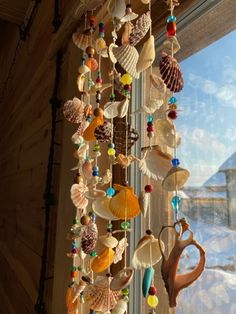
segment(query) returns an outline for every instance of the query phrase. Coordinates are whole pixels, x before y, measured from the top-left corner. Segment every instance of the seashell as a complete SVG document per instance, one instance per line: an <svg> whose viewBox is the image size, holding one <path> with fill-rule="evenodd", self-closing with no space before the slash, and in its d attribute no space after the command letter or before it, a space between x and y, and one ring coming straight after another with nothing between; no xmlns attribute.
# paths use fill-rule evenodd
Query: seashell
<svg viewBox="0 0 236 314"><path fill-rule="evenodd" d="M86 199L84 195L85 193L88 189L86 185L84 183L80 182L79 184L73 184L71 188L71 199L73 203L76 207L77 208L86 208L88 204L88 200Z"/></svg>
<svg viewBox="0 0 236 314"><path fill-rule="evenodd" d="M158 110L160 109L160 108L163 104L163 99L151 98L150 98L147 104L142 106L143 111L149 114L153 114L154 113Z"/></svg>
<svg viewBox="0 0 236 314"><path fill-rule="evenodd" d="M112 312L112 314L123 314L128 313L128 304L129 300L128 297L126 297L121 299L117 302L117 303L115 307Z"/></svg>
<svg viewBox="0 0 236 314"><path fill-rule="evenodd" d="M98 126L95 130L94 134L97 141L102 143L106 143L111 141L112 133L112 124L108 121L105 120L103 125Z"/></svg>
<svg viewBox="0 0 236 314"><path fill-rule="evenodd" d="M112 220L110 221L117 220L118 220L118 218L114 216L111 212L109 207L111 199L106 197L107 196L104 196L97 199L92 203L92 207L95 214L102 218L106 220Z"/></svg>
<svg viewBox="0 0 236 314"><path fill-rule="evenodd" d="M190 175L189 171L180 167L172 167L166 175L162 183L162 187L166 190L171 191L179 190L180 189L184 186L188 179Z"/></svg>
<svg viewBox="0 0 236 314"><path fill-rule="evenodd" d="M101 91L99 92L101 93L112 86L112 84L111 83L107 83L105 84L101 84L103 85L97 84L93 85L89 91L88 91L90 95L96 95L97 91Z"/></svg>
<svg viewBox="0 0 236 314"><path fill-rule="evenodd" d="M114 309L119 299L121 294L120 291L110 291L109 286L110 278L105 277L101 276L98 276L95 280L94 284L88 286L84 292L85 302L89 304L90 309L91 309L98 312L105 313L109 308L109 310Z"/></svg>
<svg viewBox="0 0 236 314"><path fill-rule="evenodd" d="M118 121L115 126L114 129L114 135L113 140L116 148L116 152L119 154L120 153L124 155L126 154L126 136L127 138L127 145L128 143L127 149L127 153L129 152L131 148L139 138L139 135L137 131L129 125L127 126L125 122L123 121Z"/></svg>
<svg viewBox="0 0 236 314"><path fill-rule="evenodd" d="M164 42L162 46L163 51L170 55L172 54L172 50L173 50L173 54L177 53L180 49L181 48L177 38L176 36L171 36L173 37L168 37Z"/></svg>
<svg viewBox="0 0 236 314"><path fill-rule="evenodd" d="M75 287L73 284L72 286L67 288L66 297L66 303L67 309L69 314L76 314L79 304L79 300L77 299L73 302L74 297L75 293Z"/></svg>
<svg viewBox="0 0 236 314"><path fill-rule="evenodd" d="M86 225L82 234L81 241L81 245L82 251L86 254L90 254L95 248L97 243L98 235L98 231L97 226L95 223L91 222L87 225Z"/></svg>
<svg viewBox="0 0 236 314"><path fill-rule="evenodd" d="M100 177L99 184L100 185L104 185L110 183L112 179L112 173L110 169L106 169L106 170L103 176L102 177L101 179Z"/></svg>
<svg viewBox="0 0 236 314"><path fill-rule="evenodd" d="M151 286L154 275L154 269L152 267L148 267L148 269L147 267L144 273L142 284L142 290L144 298L146 298L148 295L149 290Z"/></svg>
<svg viewBox="0 0 236 314"><path fill-rule="evenodd" d="M129 22L137 18L138 16L139 15L131 11L130 13L126 13L120 20L122 24L123 23Z"/></svg>
<svg viewBox="0 0 236 314"><path fill-rule="evenodd" d="M94 132L97 127L104 124L104 120L103 117L98 116L93 119L89 125L85 130L83 134L83 136L84 140L88 141L92 141L96 140Z"/></svg>
<svg viewBox="0 0 236 314"><path fill-rule="evenodd" d="M159 98L159 99L163 99L165 96L167 89L165 84L161 77L157 75L152 73L151 75L150 73L150 79L152 86L156 88L158 92Z"/></svg>
<svg viewBox="0 0 236 314"><path fill-rule="evenodd" d="M117 158L116 156L116 161L121 167L126 168L130 166L132 162L136 161L138 159L135 156L131 155L130 155L126 157L126 156L122 154L118 154Z"/></svg>
<svg viewBox="0 0 236 314"><path fill-rule="evenodd" d="M130 268L125 268L123 269L115 275L110 284L110 289L113 290L121 290L127 287L131 282L133 278L134 272L134 270L133 269L129 267Z"/></svg>
<svg viewBox="0 0 236 314"><path fill-rule="evenodd" d="M73 284L74 293L72 301L73 303L78 299L80 295L84 290L87 284L83 279L80 279L79 283L78 284L76 283Z"/></svg>
<svg viewBox="0 0 236 314"><path fill-rule="evenodd" d="M123 30L121 41L122 45L130 44L129 43L129 37L132 32L133 26L134 25L130 22L126 22L124 28L124 32Z"/></svg>
<svg viewBox="0 0 236 314"><path fill-rule="evenodd" d="M148 40L144 43L142 50L140 54L136 68L137 72L142 72L149 68L153 63L155 59L155 42L154 37L155 36L151 35Z"/></svg>
<svg viewBox="0 0 236 314"><path fill-rule="evenodd" d="M145 235L145 236L141 238L136 247L133 256L132 260L132 264L135 269L138 269L145 268L153 266L159 262L161 258L161 254L160 247L161 246L163 252L165 247L163 242L161 240L160 245L158 240L152 235Z"/></svg>
<svg viewBox="0 0 236 314"><path fill-rule="evenodd" d="M115 250L114 264L116 264L120 261L122 260L122 256L125 250L128 245L128 243L127 238L124 238L120 240Z"/></svg>
<svg viewBox="0 0 236 314"><path fill-rule="evenodd" d="M182 73L179 65L176 59L165 53L163 53L163 57L160 61L160 66L159 64L161 76L164 82L169 89L173 92L177 92L181 91L184 85L184 83Z"/></svg>
<svg viewBox="0 0 236 314"><path fill-rule="evenodd" d="M175 148L179 146L181 142L181 138L179 134L176 132L174 124L169 121L170 120L164 119L159 119L154 122L154 126L156 131L158 135L158 139L160 140L162 144L166 144L168 146L172 148Z"/></svg>
<svg viewBox="0 0 236 314"><path fill-rule="evenodd" d="M93 188L94 189L90 189L85 193L85 197L89 199L94 200L98 198L100 198L106 195L106 194L107 193L102 190L97 189Z"/></svg>
<svg viewBox="0 0 236 314"><path fill-rule="evenodd" d="M144 4L149 4L150 2L150 0L142 0L140 1Z"/></svg>
<svg viewBox="0 0 236 314"><path fill-rule="evenodd" d="M79 67L78 72L81 74L88 74L86 73L90 72L90 68L84 64L83 64Z"/></svg>
<svg viewBox="0 0 236 314"><path fill-rule="evenodd" d="M138 44L147 33L150 27L152 22L150 14L150 11L145 12L147 13L142 14L138 20L137 20L132 32L129 39L130 43L130 45L135 46Z"/></svg>
<svg viewBox="0 0 236 314"><path fill-rule="evenodd" d="M74 144L79 145L83 144L84 141L83 138L79 133L75 132L72 136L71 139Z"/></svg>
<svg viewBox="0 0 236 314"><path fill-rule="evenodd" d="M137 196L135 195L133 190L132 187L124 186L116 184L114 184L114 189L119 192L111 199L110 204L110 209L112 213L112 214L121 219L130 219L135 217L139 215L140 213L140 208Z"/></svg>
<svg viewBox="0 0 236 314"><path fill-rule="evenodd" d="M86 64L85 62L86 66L87 66L89 67L91 71L96 71L98 68L98 63L96 59L92 57L90 57L86 60Z"/></svg>
<svg viewBox="0 0 236 314"><path fill-rule="evenodd" d="M124 100L120 101L107 102L104 107L104 116L108 119L112 119L116 117L122 118L125 117L128 111L129 107L129 98L125 98Z"/></svg>
<svg viewBox="0 0 236 314"><path fill-rule="evenodd" d="M172 158L171 154L163 153L158 145L156 145L151 148L143 148L144 154L143 158L140 160L139 164L139 168L143 174L147 176L149 178L157 181L158 179L162 179L164 178L171 167L171 162Z"/></svg>
<svg viewBox="0 0 236 314"><path fill-rule="evenodd" d="M109 45L108 51L110 60L111 60L111 62L115 64L116 62L117 64L117 59L115 57L113 53L113 49L115 48L119 48L118 47L116 44L112 43Z"/></svg>
<svg viewBox="0 0 236 314"><path fill-rule="evenodd" d="M91 179L93 175L92 176L93 170L92 160L87 160L83 163L82 168L83 175L84 175L86 179Z"/></svg>
<svg viewBox="0 0 236 314"><path fill-rule="evenodd" d="M146 214L150 204L150 193L146 193L145 191L141 191L139 198L139 202L141 211L144 217L146 217Z"/></svg>
<svg viewBox="0 0 236 314"><path fill-rule="evenodd" d="M85 159L87 150L89 149L89 146L87 144L83 143L82 143L78 149L74 151L73 156L74 158L79 159Z"/></svg>
<svg viewBox="0 0 236 314"><path fill-rule="evenodd" d="M185 219L185 217L171 226L163 226L159 235L159 239L161 242L161 237L163 230L172 228L175 233L175 241L174 246L168 256L166 257L161 247L162 261L161 272L164 283L168 294L170 307L176 307L176 299L180 291L185 288L191 285L195 281L197 280L204 270L205 264L205 251L203 247L193 238L193 232L189 229L189 225ZM198 263L194 269L184 274L177 274L178 267L181 256L183 252L188 246L194 246L199 252L200 259ZM188 237L183 239L183 235L188 233ZM178 225L178 230L176 228Z"/></svg>
<svg viewBox="0 0 236 314"><path fill-rule="evenodd" d="M121 46L117 47L113 46L112 51L111 51L115 57L110 59L114 59L115 58L120 65L121 65L124 70L135 78L137 79L139 78L139 74L136 70L136 68L139 56L138 52L135 47L134 47L130 45L123 45L125 46Z"/></svg>
<svg viewBox="0 0 236 314"><path fill-rule="evenodd" d="M85 103L76 97L72 99L74 100L69 100L64 104L63 108L63 112L64 116L69 122L74 123L81 123L84 117L85 111Z"/></svg>
<svg viewBox="0 0 236 314"><path fill-rule="evenodd" d="M102 51L107 50L106 40L105 42L104 38L100 37L102 38L98 38L96 41L96 52L99 54L103 53L102 52Z"/></svg>
<svg viewBox="0 0 236 314"><path fill-rule="evenodd" d="M114 237L110 235L106 235L104 236L100 236L99 238L103 245L109 248L113 248L112 249L116 247L118 244L118 240ZM118 288L117 290L119 290Z"/></svg>
<svg viewBox="0 0 236 314"><path fill-rule="evenodd" d="M76 31L72 36L72 40L77 47L82 50L85 51L88 46L94 46L94 40L91 33L90 34L90 30L85 30L82 34L80 31Z"/></svg>
<svg viewBox="0 0 236 314"><path fill-rule="evenodd" d="M99 255L92 260L91 265L91 270L94 272L99 273L105 271L113 262L115 253L113 249L109 248L105 248L100 255Z"/></svg>
<svg viewBox="0 0 236 314"><path fill-rule="evenodd" d="M107 6L107 9L108 13L113 17L111 18L116 18L121 19L125 14L126 8L126 4L124 0L110 0Z"/></svg>

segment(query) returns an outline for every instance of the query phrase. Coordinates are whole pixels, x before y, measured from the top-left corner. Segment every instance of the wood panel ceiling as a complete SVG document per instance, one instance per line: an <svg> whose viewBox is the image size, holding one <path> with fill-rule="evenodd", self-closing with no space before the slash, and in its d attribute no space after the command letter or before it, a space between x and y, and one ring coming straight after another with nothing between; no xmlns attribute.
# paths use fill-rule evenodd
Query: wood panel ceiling
<svg viewBox="0 0 236 314"><path fill-rule="evenodd" d="M31 0L0 0L0 19L17 25L21 25L23 23L29 4Z"/></svg>

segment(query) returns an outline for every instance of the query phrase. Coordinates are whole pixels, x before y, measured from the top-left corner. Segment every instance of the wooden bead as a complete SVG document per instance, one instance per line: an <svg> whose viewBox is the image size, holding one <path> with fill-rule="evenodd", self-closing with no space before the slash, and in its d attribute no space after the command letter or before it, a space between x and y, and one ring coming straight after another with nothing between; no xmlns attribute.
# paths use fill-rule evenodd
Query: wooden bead
<svg viewBox="0 0 236 314"><path fill-rule="evenodd" d="M98 107L94 109L94 116L98 117L102 117L104 112L102 108Z"/></svg>

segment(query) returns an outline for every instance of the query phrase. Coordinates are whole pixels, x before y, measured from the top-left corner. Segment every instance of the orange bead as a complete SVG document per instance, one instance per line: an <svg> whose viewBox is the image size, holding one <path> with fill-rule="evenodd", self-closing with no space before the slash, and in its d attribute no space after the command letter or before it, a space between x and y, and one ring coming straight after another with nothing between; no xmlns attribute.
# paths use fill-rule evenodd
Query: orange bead
<svg viewBox="0 0 236 314"><path fill-rule="evenodd" d="M172 37L176 35L176 22L172 21L170 22L168 22L166 26L167 34L168 37Z"/></svg>
<svg viewBox="0 0 236 314"><path fill-rule="evenodd" d="M92 71L96 71L98 67L98 63L96 59L94 58L89 58L86 60L86 64L90 69Z"/></svg>

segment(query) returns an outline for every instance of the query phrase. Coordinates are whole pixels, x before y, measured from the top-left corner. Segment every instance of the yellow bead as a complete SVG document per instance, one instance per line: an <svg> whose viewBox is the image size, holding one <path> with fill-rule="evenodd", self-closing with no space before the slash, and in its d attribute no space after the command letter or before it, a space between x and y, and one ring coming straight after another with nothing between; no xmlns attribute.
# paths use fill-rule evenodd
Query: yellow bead
<svg viewBox="0 0 236 314"><path fill-rule="evenodd" d="M116 152L114 148L109 148L108 150L108 154L109 156L113 156L117 153Z"/></svg>
<svg viewBox="0 0 236 314"><path fill-rule="evenodd" d="M120 79L120 82L124 85L130 85L132 82L132 76L129 74L128 73L124 74Z"/></svg>
<svg viewBox="0 0 236 314"><path fill-rule="evenodd" d="M158 296L149 295L147 301L148 305L152 308L156 308L159 302L158 298L156 297Z"/></svg>

